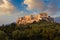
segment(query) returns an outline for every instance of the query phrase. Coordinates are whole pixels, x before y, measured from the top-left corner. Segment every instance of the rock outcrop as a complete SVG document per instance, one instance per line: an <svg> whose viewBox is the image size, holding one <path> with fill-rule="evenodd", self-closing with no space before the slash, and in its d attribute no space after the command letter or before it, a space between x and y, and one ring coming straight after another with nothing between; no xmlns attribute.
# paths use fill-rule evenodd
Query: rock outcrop
<svg viewBox="0 0 60 40"><path fill-rule="evenodd" d="M44 20L53 22L55 20L51 17L47 15L49 14L45 13L39 13L41 14L33 15L27 15L23 17L19 18L18 18L16 23L18 24L22 24L33 23L34 21L38 22L40 20Z"/></svg>

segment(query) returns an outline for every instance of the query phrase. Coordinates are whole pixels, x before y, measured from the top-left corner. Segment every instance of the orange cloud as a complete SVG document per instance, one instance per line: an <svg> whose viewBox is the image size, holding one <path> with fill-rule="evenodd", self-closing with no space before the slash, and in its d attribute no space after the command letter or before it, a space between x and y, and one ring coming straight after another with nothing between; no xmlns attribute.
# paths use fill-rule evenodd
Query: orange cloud
<svg viewBox="0 0 60 40"><path fill-rule="evenodd" d="M0 3L0 10L5 13L9 13L14 10L14 6L7 0L2 0ZM2 3L1 4L1 2L2 2Z"/></svg>
<svg viewBox="0 0 60 40"><path fill-rule="evenodd" d="M42 2L39 0L25 0L24 3L24 4L28 5L27 9L41 9L41 11L44 7L43 2Z"/></svg>

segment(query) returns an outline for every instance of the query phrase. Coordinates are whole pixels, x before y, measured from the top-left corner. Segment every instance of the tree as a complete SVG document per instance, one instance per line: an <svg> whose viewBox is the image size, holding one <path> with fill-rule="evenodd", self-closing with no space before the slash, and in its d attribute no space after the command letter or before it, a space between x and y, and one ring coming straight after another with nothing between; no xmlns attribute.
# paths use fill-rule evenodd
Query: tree
<svg viewBox="0 0 60 40"><path fill-rule="evenodd" d="M14 31L13 30L12 35L13 39L16 40L20 39L20 34L22 33L18 30Z"/></svg>
<svg viewBox="0 0 60 40"><path fill-rule="evenodd" d="M5 32L0 30L0 40L4 40L8 39L8 38Z"/></svg>

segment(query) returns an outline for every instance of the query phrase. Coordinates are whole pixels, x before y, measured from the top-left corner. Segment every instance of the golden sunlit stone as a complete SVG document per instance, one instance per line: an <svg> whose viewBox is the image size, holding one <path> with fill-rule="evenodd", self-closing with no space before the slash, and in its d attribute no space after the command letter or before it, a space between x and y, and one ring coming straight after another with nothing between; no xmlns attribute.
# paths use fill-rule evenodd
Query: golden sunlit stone
<svg viewBox="0 0 60 40"><path fill-rule="evenodd" d="M44 20L49 21L50 19L50 22L52 18L47 15L49 14L45 13L39 13L41 14L33 15L28 15L17 19L17 22L16 22L18 25L21 24L33 23L34 21L38 22L40 20Z"/></svg>

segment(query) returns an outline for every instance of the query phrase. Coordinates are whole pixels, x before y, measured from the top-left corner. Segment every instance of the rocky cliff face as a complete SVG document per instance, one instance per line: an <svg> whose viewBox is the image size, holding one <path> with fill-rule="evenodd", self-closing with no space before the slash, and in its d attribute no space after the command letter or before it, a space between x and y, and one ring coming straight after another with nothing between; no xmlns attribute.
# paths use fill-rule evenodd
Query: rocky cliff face
<svg viewBox="0 0 60 40"><path fill-rule="evenodd" d="M18 18L16 23L18 24L22 24L33 23L34 21L38 22L39 20L43 20L50 21L48 20L52 21L54 19L52 18L51 17L46 14L48 13L39 13L41 14L33 15L27 15L23 17L19 18Z"/></svg>

